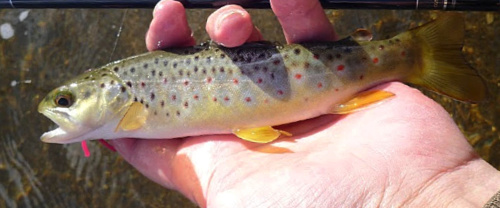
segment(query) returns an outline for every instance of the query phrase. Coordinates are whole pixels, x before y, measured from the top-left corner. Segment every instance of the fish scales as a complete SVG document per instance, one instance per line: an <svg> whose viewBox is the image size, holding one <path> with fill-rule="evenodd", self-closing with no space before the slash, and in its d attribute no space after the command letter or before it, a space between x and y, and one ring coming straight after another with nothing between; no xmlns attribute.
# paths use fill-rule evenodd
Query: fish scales
<svg viewBox="0 0 500 208"><path fill-rule="evenodd" d="M50 93L39 106L39 110L61 127L43 135L41 139L48 142L65 143L97 138L110 139L128 137L159 139L200 135L233 133L237 130L273 126L303 120L330 113L348 113L363 105L355 99L367 99L361 92L383 82L398 80L414 83L461 100L476 101L485 97L484 82L462 59L461 44L463 40L463 19L452 15L401 34L387 40L369 41L356 35L339 41L283 45L276 45L269 43L250 43L233 49L210 44L186 48L170 49L166 51L155 51L114 62L81 75ZM352 100L356 101L351 109Z"/></svg>
<svg viewBox="0 0 500 208"><path fill-rule="evenodd" d="M382 54L374 49L370 56L370 48L366 48L348 39L340 42L299 45L276 46L271 44L257 43L247 45L241 48L234 49L215 46L201 47L191 51L180 49L168 52L160 51L124 60L98 70L113 72L126 83L132 83L129 88L135 101L143 103L151 113L144 128L163 129L163 133L177 137L183 136L187 129L201 134L214 133L227 133L236 128L249 128L264 125L282 124L305 119L327 113L329 109L334 103L347 99L349 95L368 87L362 80L372 80L371 75L379 73L367 73L367 69L374 71L385 71L386 67L377 67L378 63L383 66L383 62L373 63L372 59ZM401 45L395 42L391 45L382 41L372 44L384 45L389 52L394 48L398 48L402 51ZM391 80L398 77L384 76ZM402 56L401 59L408 59L408 56ZM175 133L178 128L181 132Z"/></svg>

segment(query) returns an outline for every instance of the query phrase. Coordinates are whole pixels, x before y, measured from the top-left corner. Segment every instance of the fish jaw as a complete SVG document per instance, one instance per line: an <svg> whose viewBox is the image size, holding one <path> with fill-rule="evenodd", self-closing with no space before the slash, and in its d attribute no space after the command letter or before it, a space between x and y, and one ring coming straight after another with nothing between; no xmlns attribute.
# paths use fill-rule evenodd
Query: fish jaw
<svg viewBox="0 0 500 208"><path fill-rule="evenodd" d="M53 110L45 109L44 110L42 106L38 111L53 121L59 127L51 131L45 132L41 137L41 141L49 143L58 143L63 144L76 142L84 140L81 136L92 130L84 126L80 125L76 125L76 123L70 120L72 119L67 112L63 112L67 109L59 110Z"/></svg>

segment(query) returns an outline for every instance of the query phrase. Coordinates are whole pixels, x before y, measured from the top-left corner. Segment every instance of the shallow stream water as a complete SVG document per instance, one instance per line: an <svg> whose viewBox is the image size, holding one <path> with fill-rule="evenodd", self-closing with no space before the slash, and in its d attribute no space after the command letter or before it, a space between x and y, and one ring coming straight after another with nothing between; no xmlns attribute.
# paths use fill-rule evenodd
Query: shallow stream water
<svg viewBox="0 0 500 208"><path fill-rule="evenodd" d="M37 112L37 105L48 92L66 80L88 69L102 65L111 61L146 52L144 39L151 17L151 10L126 9L118 10L0 10L0 207L196 207L177 192L165 189L145 178L116 154L94 142L90 142L91 157L85 158L79 144L60 145L43 143L38 139L42 133L55 126L52 122ZM466 14L466 36L464 54L469 63L486 79L490 95L488 101L475 105L462 103L428 92L424 92L444 106L482 157L500 169L500 90L500 13L472 12ZM416 11L385 11L351 10L336 11L328 10L327 14L340 36L346 36L359 27L371 29L375 39L387 38L438 16L440 12ZM265 38L271 41L284 41L278 22L270 10L250 10L254 22L261 30ZM188 19L198 42L209 40L204 31L204 21L213 10L188 10Z"/></svg>

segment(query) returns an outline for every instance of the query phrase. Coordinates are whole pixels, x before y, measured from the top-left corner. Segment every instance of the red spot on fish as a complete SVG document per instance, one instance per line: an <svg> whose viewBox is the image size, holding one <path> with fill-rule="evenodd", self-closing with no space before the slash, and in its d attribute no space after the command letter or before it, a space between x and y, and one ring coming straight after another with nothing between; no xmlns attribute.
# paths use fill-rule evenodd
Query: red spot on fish
<svg viewBox="0 0 500 208"><path fill-rule="evenodd" d="M305 98L304 101L307 102L310 100L307 98Z"/></svg>
<svg viewBox="0 0 500 208"><path fill-rule="evenodd" d="M215 97L213 97L213 101L216 102L217 102L217 98Z"/></svg>
<svg viewBox="0 0 500 208"><path fill-rule="evenodd" d="M194 95L193 97L196 101L197 99L198 101L199 97L198 95Z"/></svg>
<svg viewBox="0 0 500 208"><path fill-rule="evenodd" d="M362 80L364 77L364 75L360 75L359 79Z"/></svg>
<svg viewBox="0 0 500 208"><path fill-rule="evenodd" d="M141 86L144 87L145 87L145 83L143 82L141 82Z"/></svg>
<svg viewBox="0 0 500 208"><path fill-rule="evenodd" d="M233 79L233 83L236 84L240 83L239 82L238 79Z"/></svg>
<svg viewBox="0 0 500 208"><path fill-rule="evenodd" d="M224 98L225 101L229 101L229 99L227 96L225 97Z"/></svg>
<svg viewBox="0 0 500 208"><path fill-rule="evenodd" d="M403 50L401 53L401 56L405 56L406 54L405 50L404 52Z"/></svg>
<svg viewBox="0 0 500 208"><path fill-rule="evenodd" d="M343 65L338 65L337 68L338 71L340 71L344 70L345 66Z"/></svg>
<svg viewBox="0 0 500 208"><path fill-rule="evenodd" d="M310 63L309 62L305 62L304 65L305 70L306 69L310 67Z"/></svg>
<svg viewBox="0 0 500 208"><path fill-rule="evenodd" d="M247 102L251 102L251 98L250 97L246 97L245 100Z"/></svg>
<svg viewBox="0 0 500 208"><path fill-rule="evenodd" d="M184 107L187 108L189 106L187 100L184 104Z"/></svg>
<svg viewBox="0 0 500 208"><path fill-rule="evenodd" d="M274 65L278 65L282 62L280 60L276 60L272 63L274 63Z"/></svg>
<svg viewBox="0 0 500 208"><path fill-rule="evenodd" d="M323 85L320 81L317 85L318 88L322 88L323 86Z"/></svg>
<svg viewBox="0 0 500 208"><path fill-rule="evenodd" d="M319 59L319 54L314 54L313 58L314 56L314 59Z"/></svg>
<svg viewBox="0 0 500 208"><path fill-rule="evenodd" d="M300 74L296 74L295 77L297 79L301 79L302 75Z"/></svg>
<svg viewBox="0 0 500 208"><path fill-rule="evenodd" d="M269 100L267 99L265 99L264 102L264 103L268 104L266 103L269 103Z"/></svg>
<svg viewBox="0 0 500 208"><path fill-rule="evenodd" d="M337 88L334 90L338 92L340 90Z"/></svg>
<svg viewBox="0 0 500 208"><path fill-rule="evenodd" d="M166 84L168 80L166 79L168 78L164 78L163 81L165 84Z"/></svg>
<svg viewBox="0 0 500 208"><path fill-rule="evenodd" d="M383 50L384 49L384 45L380 45L379 48L379 50Z"/></svg>
<svg viewBox="0 0 500 208"><path fill-rule="evenodd" d="M260 78L257 80L257 84L258 82L259 84L263 82L262 78Z"/></svg>
<svg viewBox="0 0 500 208"><path fill-rule="evenodd" d="M283 91L282 90L278 90L277 92L279 95L283 95Z"/></svg>
<svg viewBox="0 0 500 208"><path fill-rule="evenodd" d="M212 78L210 77L207 78L207 83L211 83L212 82Z"/></svg>
<svg viewBox="0 0 500 208"><path fill-rule="evenodd" d="M184 84L186 87L189 83L189 81L185 81Z"/></svg>
<svg viewBox="0 0 500 208"><path fill-rule="evenodd" d="M376 56L375 58L372 59L374 60L372 60L374 64L376 64L380 61L379 60Z"/></svg>
<svg viewBox="0 0 500 208"><path fill-rule="evenodd" d="M172 101L173 99L175 102L176 98L176 95L172 95L171 99L172 97Z"/></svg>

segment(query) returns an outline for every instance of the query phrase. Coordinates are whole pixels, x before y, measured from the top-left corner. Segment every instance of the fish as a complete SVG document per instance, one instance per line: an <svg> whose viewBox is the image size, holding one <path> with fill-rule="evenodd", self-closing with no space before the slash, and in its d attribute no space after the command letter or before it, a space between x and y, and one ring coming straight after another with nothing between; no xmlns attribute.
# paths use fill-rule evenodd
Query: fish
<svg viewBox="0 0 500 208"><path fill-rule="evenodd" d="M282 136L292 136L288 132L272 127L316 117L326 114L347 114L362 110L391 98L395 94L381 90L369 90L374 86L391 81L399 81L416 85L461 101L474 103L483 100L487 94L484 82L475 70L468 65L462 54L464 34L464 20L461 15L449 14L385 40L373 40L370 31L358 30L348 37L338 41L328 42L316 42L282 45L264 42L249 43L233 48L209 44L150 52L116 61L89 71L69 80L49 93L39 104L38 111L57 124L58 128L43 134L40 141L61 144L97 139L107 140L120 138L169 139L202 135L233 134L244 140L259 143L269 143Z"/></svg>

